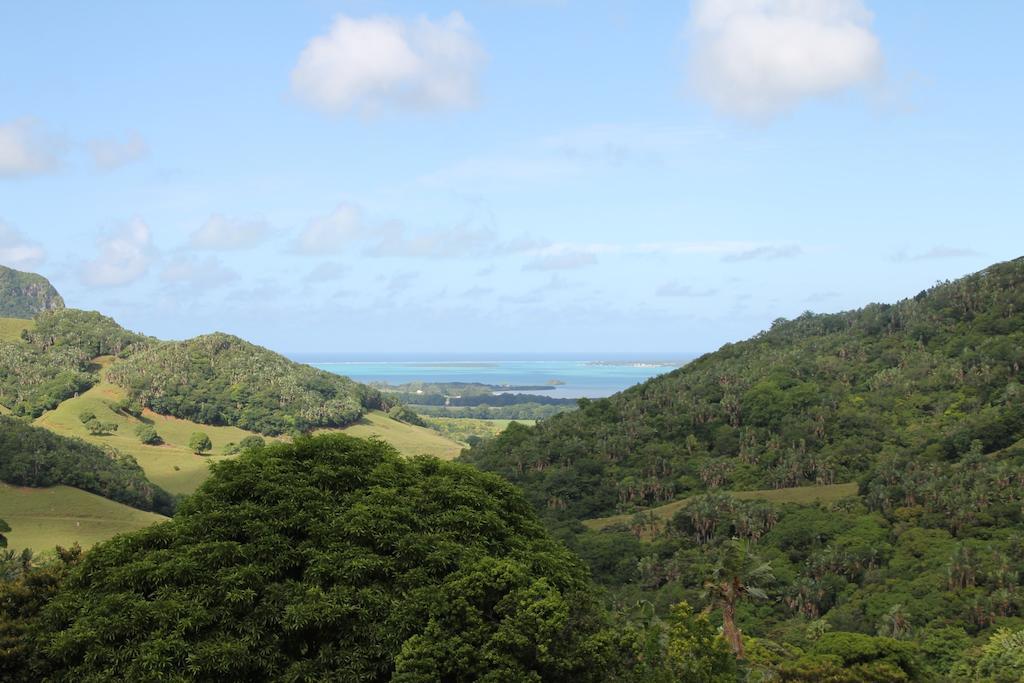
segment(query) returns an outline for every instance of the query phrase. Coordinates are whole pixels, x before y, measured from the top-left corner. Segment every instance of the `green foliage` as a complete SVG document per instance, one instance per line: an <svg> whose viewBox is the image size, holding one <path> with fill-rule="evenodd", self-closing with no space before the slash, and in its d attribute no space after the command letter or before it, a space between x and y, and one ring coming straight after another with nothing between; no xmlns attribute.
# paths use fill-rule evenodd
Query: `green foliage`
<svg viewBox="0 0 1024 683"><path fill-rule="evenodd" d="M63 308L64 301L48 280L38 274L17 271L0 265L0 317L31 319L42 311Z"/></svg>
<svg viewBox="0 0 1024 683"><path fill-rule="evenodd" d="M150 482L134 458L110 450L104 450L78 439L65 438L43 429L31 426L13 418L0 416L0 481L19 486L46 487L61 484L72 486L139 509L169 514L173 512L175 501L169 494Z"/></svg>
<svg viewBox="0 0 1024 683"><path fill-rule="evenodd" d="M108 435L118 430L119 424L112 422L104 422L99 420L94 417L85 423L85 426L89 433L94 436L99 436Z"/></svg>
<svg viewBox="0 0 1024 683"><path fill-rule="evenodd" d="M239 442L239 446L242 451L245 451L262 448L266 445L265 439L258 435L251 435L245 437Z"/></svg>
<svg viewBox="0 0 1024 683"><path fill-rule="evenodd" d="M1018 683L1024 679L1024 629L1013 631L1009 629L998 629L982 647L982 653L975 670L979 680L995 683Z"/></svg>
<svg viewBox="0 0 1024 683"><path fill-rule="evenodd" d="M210 425L230 425L253 431L274 435L327 427L343 427L359 419L367 409L387 407L379 392L349 379L293 362L280 355L231 336L217 333L186 341L155 344L115 364L108 370L107 379L127 390L131 402L159 413Z"/></svg>
<svg viewBox="0 0 1024 683"><path fill-rule="evenodd" d="M32 671L33 652L29 635L32 627L41 610L55 594L69 569L79 562L82 556L82 549L76 544L69 548L57 547L55 558L37 564L31 551L26 551L17 556L10 552L0 557L0 646L0 680L12 683L34 683L39 680Z"/></svg>
<svg viewBox="0 0 1024 683"><path fill-rule="evenodd" d="M399 404L392 407L388 412L388 416L395 420L409 424L422 427L427 427L428 425L420 416L406 405Z"/></svg>
<svg viewBox="0 0 1024 683"><path fill-rule="evenodd" d="M668 637L668 668L673 676L672 680L681 683L733 683L736 679L736 660L729 646L704 613L696 614L687 602L682 601L672 607L669 618L670 627Z"/></svg>
<svg viewBox="0 0 1024 683"><path fill-rule="evenodd" d="M79 419L82 424L87 424L96 420L97 418L96 414L91 410L84 410L79 413Z"/></svg>
<svg viewBox="0 0 1024 683"><path fill-rule="evenodd" d="M209 452L212 448L212 443L208 435L204 432L194 432L189 439L189 447L195 454L203 454Z"/></svg>
<svg viewBox="0 0 1024 683"><path fill-rule="evenodd" d="M141 424L136 427L135 432L141 443L148 445L158 445L164 442L157 432L153 425L149 424Z"/></svg>
<svg viewBox="0 0 1024 683"><path fill-rule="evenodd" d="M6 536L4 534L11 531L11 527L2 519L0 519L0 548L6 548L8 543Z"/></svg>
<svg viewBox="0 0 1024 683"><path fill-rule="evenodd" d="M116 538L93 549L71 573L31 627L32 674L54 680L311 680L384 681L491 680L496 681L609 680L617 661L616 644L592 598L584 568L548 536L519 491L497 478L463 466L425 458L404 459L385 443L332 434L267 447L214 465L212 475L169 522Z"/></svg>

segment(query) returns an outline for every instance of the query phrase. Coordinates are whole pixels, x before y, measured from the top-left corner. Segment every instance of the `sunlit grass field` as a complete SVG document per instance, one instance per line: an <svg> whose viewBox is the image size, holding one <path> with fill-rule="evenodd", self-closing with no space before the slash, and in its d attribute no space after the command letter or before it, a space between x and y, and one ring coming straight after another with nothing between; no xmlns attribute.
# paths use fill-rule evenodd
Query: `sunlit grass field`
<svg viewBox="0 0 1024 683"><path fill-rule="evenodd" d="M110 405L125 397L123 390L111 384L101 382L78 397L64 401L54 410L46 412L34 423L65 436L79 437L92 443L109 445L121 452L134 456L152 481L172 493L192 493L208 475L209 463L225 457L217 455L226 444L239 441L251 433L234 427L214 427L145 412L141 420L112 410ZM110 422L118 425L117 431L103 436L91 436L78 417L85 410L93 412L101 422ZM212 455L203 456L195 455L188 447L190 436L198 430L209 436L213 445ZM145 422L152 424L165 443L155 446L142 444L135 433L136 428Z"/></svg>
<svg viewBox="0 0 1024 683"><path fill-rule="evenodd" d="M763 500L775 503L785 503L808 504L816 502L827 503L834 502L857 494L859 485L855 482L841 484L730 492L723 492L738 499L745 500ZM663 524L672 518L676 512L687 505L692 498L686 498L641 511L652 514L659 523ZM628 524L636 513L628 513L586 520L582 524L593 530L599 530L618 524Z"/></svg>
<svg viewBox="0 0 1024 683"><path fill-rule="evenodd" d="M57 545L69 546L75 542L87 547L120 533L136 530L168 518L155 513L142 511L72 487L28 488L10 486L0 482L0 518L8 522L12 529L7 535L10 549L32 548L36 552L50 551Z"/></svg>
<svg viewBox="0 0 1024 683"><path fill-rule="evenodd" d="M375 436L391 444L400 452L406 455L424 454L447 460L451 460L459 455L462 448L461 444L433 430L393 420L381 411L371 411L360 421L340 431L355 437L367 438Z"/></svg>
<svg viewBox="0 0 1024 683"><path fill-rule="evenodd" d="M0 318L0 341L16 341L20 339L23 330L33 328L34 322L30 320L11 318Z"/></svg>

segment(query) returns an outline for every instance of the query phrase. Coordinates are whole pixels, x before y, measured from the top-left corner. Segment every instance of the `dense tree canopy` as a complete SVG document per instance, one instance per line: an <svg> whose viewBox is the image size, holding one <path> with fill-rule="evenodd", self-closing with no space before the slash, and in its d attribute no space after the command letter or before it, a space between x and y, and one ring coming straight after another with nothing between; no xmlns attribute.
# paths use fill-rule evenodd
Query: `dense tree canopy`
<svg viewBox="0 0 1024 683"><path fill-rule="evenodd" d="M0 481L19 486L46 487L61 484L75 487L140 509L168 514L173 512L175 501L172 496L148 480L142 469L131 456L120 454L112 449L103 449L78 439L63 437L41 428L29 425L15 418L0 416Z"/></svg>
<svg viewBox="0 0 1024 683"><path fill-rule="evenodd" d="M285 357L232 336L217 333L181 342L167 342L156 344L113 365L107 373L108 380L126 389L132 402L160 413L211 425L231 425L272 435L296 431L305 432L316 428L345 426L359 419L366 409L389 407L378 391L343 377L290 361Z"/></svg>
<svg viewBox="0 0 1024 683"><path fill-rule="evenodd" d="M608 680L614 678L611 639L593 602L583 566L549 537L521 494L498 478L460 465L429 459L402 459L387 444L334 434L273 445L215 465L210 479L184 503L172 521L114 539L90 551L46 608L33 634L36 657L30 674L58 680L190 680L499 681Z"/></svg>

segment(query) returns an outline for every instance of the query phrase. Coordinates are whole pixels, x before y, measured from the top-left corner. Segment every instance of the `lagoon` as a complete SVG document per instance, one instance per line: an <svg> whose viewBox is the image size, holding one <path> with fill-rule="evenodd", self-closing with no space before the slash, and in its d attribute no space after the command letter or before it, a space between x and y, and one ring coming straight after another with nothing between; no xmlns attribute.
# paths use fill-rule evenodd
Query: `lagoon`
<svg viewBox="0 0 1024 683"><path fill-rule="evenodd" d="M393 385L415 382L440 383L456 382L498 385L545 386L551 388L522 392L540 394L556 398L598 398L605 397L653 377L673 370L694 358L696 354L677 354L638 356L634 354L539 354L533 356L489 354L459 355L372 355L312 354L294 355L294 359L333 373L347 376L359 382L384 382Z"/></svg>

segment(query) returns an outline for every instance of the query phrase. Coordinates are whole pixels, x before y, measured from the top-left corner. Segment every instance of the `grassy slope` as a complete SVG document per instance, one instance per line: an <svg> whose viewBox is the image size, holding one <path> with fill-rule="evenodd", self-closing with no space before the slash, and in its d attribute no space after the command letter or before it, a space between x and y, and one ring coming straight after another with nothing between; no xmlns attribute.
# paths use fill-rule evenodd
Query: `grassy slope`
<svg viewBox="0 0 1024 683"><path fill-rule="evenodd" d="M146 411L142 420L152 424L165 443L160 446L150 446L140 443L135 434L135 428L143 422L131 416L111 411L110 404L124 398L126 392L112 384L101 382L80 396L64 402L54 410L44 414L34 423L65 436L75 436L97 444L107 444L136 458L152 481L173 493L191 493L207 477L209 462L224 458L218 455L196 456L187 447L191 433L201 430L209 435L214 447L212 453L219 453L226 444L239 441L252 433L233 427L222 427L203 425ZM431 430L394 421L381 412L370 412L361 422L341 431L359 437L379 436L405 454L427 454L450 460L459 454L462 445ZM85 409L94 412L100 421L118 423L118 431L108 436L91 436L78 418ZM101 365L109 364L110 359L98 359Z"/></svg>
<svg viewBox="0 0 1024 683"><path fill-rule="evenodd" d="M156 447L141 444L135 434L135 428L143 422L130 416L112 411L109 404L124 398L125 394L120 388L101 382L77 398L69 399L53 410L43 414L34 423L62 435L78 437L97 444L108 444L121 452L134 456L153 482L173 493L190 493L206 478L209 462L217 460L222 456L197 456L186 447L193 431L202 431L208 434L214 446L215 453L229 442L238 442L249 433L232 427L213 427L148 413L144 414L143 420L152 423L165 443ZM87 409L96 414L99 420L118 424L118 431L108 436L91 436L79 419L79 413Z"/></svg>
<svg viewBox="0 0 1024 683"><path fill-rule="evenodd" d="M0 341L12 342L20 340L22 331L30 328L34 326L34 321L14 318L0 318Z"/></svg>
<svg viewBox="0 0 1024 683"><path fill-rule="evenodd" d="M340 431L356 437L366 438L376 436L390 443L402 453L406 455L427 454L447 461L456 457L461 453L462 445L430 429L407 424L393 420L381 411L371 411L359 422Z"/></svg>
<svg viewBox="0 0 1024 683"><path fill-rule="evenodd" d="M120 533L135 530L166 519L158 514L139 510L72 487L60 486L43 489L15 487L0 482L0 517L8 522L13 530L8 535L10 549L17 550L28 547L38 552L50 550L56 545L68 546L76 541L87 547Z"/></svg>
<svg viewBox="0 0 1024 683"><path fill-rule="evenodd" d="M829 503L848 497L857 495L858 489L857 482L821 486L808 486L788 488L747 491L725 492L739 499L748 500L758 499L776 503L790 503L807 504L815 502ZM628 524L636 513L628 513L582 521L584 525L593 530L600 530L616 524ZM657 519L663 522L670 520L675 513L690 502L688 497L664 505L642 511L653 513Z"/></svg>

